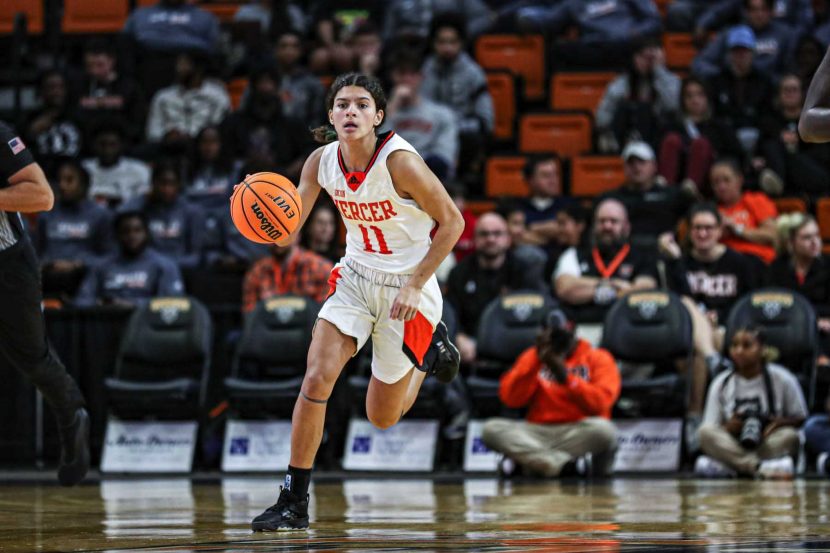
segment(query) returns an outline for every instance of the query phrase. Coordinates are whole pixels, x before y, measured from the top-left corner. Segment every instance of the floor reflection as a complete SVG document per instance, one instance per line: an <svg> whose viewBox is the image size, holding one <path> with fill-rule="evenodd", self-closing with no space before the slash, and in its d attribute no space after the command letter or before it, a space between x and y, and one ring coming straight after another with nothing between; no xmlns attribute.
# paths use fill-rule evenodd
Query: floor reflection
<svg viewBox="0 0 830 553"><path fill-rule="evenodd" d="M286 534L251 534L249 520L276 500L279 483L274 477L233 478L214 484L194 484L187 478L110 480L70 490L48 485L0 485L0 516L4 530L0 535L0 552L63 551L225 551L372 550L541 551L689 551L736 553L744 551L830 551L830 490L825 480L780 482L617 479L596 483L514 483L488 479L467 480L461 483L440 483L419 479L351 479L340 482L321 482L312 488L312 531Z"/></svg>

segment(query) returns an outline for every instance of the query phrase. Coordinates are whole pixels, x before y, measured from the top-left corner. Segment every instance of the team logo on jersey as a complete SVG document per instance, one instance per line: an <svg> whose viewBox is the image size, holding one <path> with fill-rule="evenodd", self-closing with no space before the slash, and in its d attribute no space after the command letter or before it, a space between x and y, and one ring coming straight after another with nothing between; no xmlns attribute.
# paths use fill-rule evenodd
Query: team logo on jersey
<svg viewBox="0 0 830 553"><path fill-rule="evenodd" d="M347 186L354 192L356 191L365 179L367 173L359 171L350 172L345 175Z"/></svg>
<svg viewBox="0 0 830 553"><path fill-rule="evenodd" d="M24 143L19 137L15 137L8 141L8 145L14 155L18 154L26 148Z"/></svg>

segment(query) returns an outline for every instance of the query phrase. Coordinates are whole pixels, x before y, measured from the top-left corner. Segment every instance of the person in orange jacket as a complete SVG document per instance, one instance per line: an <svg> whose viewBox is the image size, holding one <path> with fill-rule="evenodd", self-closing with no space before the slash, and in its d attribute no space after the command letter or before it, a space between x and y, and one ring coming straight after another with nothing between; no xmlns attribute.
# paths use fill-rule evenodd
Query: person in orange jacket
<svg viewBox="0 0 830 553"><path fill-rule="evenodd" d="M551 477L585 474L589 468L582 461L589 452L594 462L593 474L605 474L611 466L616 445L615 427L610 420L611 410L620 393L621 379L616 362L609 352L574 336L574 325L561 309L554 308L546 317L536 345L523 352L510 370L502 376L499 391L500 400L509 408L528 407L526 421L501 418L488 419L483 428L483 440L489 448L505 455L500 468L503 475L510 475L517 465L527 473Z"/></svg>

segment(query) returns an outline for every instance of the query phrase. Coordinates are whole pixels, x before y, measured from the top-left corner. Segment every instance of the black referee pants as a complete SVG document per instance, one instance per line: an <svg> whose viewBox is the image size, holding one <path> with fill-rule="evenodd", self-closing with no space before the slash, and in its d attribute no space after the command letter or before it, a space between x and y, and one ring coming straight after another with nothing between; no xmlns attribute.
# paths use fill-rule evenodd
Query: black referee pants
<svg viewBox="0 0 830 553"><path fill-rule="evenodd" d="M46 334L44 318L41 307L41 285L39 265L34 252L29 242L21 239L17 244L0 252L0 362L13 367L28 377L42 394L48 404L53 408L59 421L63 420L84 404L83 397L76 383L68 373L49 343Z"/></svg>

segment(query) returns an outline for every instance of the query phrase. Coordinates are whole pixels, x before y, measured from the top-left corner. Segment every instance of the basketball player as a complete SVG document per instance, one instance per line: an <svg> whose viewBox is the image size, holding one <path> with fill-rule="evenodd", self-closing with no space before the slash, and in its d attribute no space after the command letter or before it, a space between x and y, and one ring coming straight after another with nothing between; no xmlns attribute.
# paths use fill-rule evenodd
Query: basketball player
<svg viewBox="0 0 830 553"><path fill-rule="evenodd" d="M329 295L320 312L309 349L306 375L293 412L290 465L277 503L253 520L253 531L298 529L308 527L308 491L311 469L321 439L327 401L344 365L371 337L373 346L372 374L366 400L367 418L379 429L393 426L412 406L427 372L433 373L441 382L450 382L458 372L459 355L441 321L442 298L434 272L454 246L464 228L463 218L445 189L410 144L393 132L375 135L383 120L386 98L378 79L351 72L335 79L327 98L328 115L331 126L315 130L317 141L336 140L310 154L303 168L299 188L303 207L301 227L322 188L332 197L347 227L346 254L331 272ZM435 221L439 225L431 242L429 237Z"/></svg>
<svg viewBox="0 0 830 553"><path fill-rule="evenodd" d="M805 142L821 143L830 141L830 50L829 48L814 75L807 92L798 125L798 130L801 137Z"/></svg>
<svg viewBox="0 0 830 553"><path fill-rule="evenodd" d="M58 475L60 484L69 486L81 482L89 467L89 442L90 421L81 392L48 343L41 306L40 267L18 212L50 211L54 202L53 192L42 170L22 141L6 124L0 122L0 366L14 368L28 376L51 407L56 417L61 444L61 451Z"/></svg>

